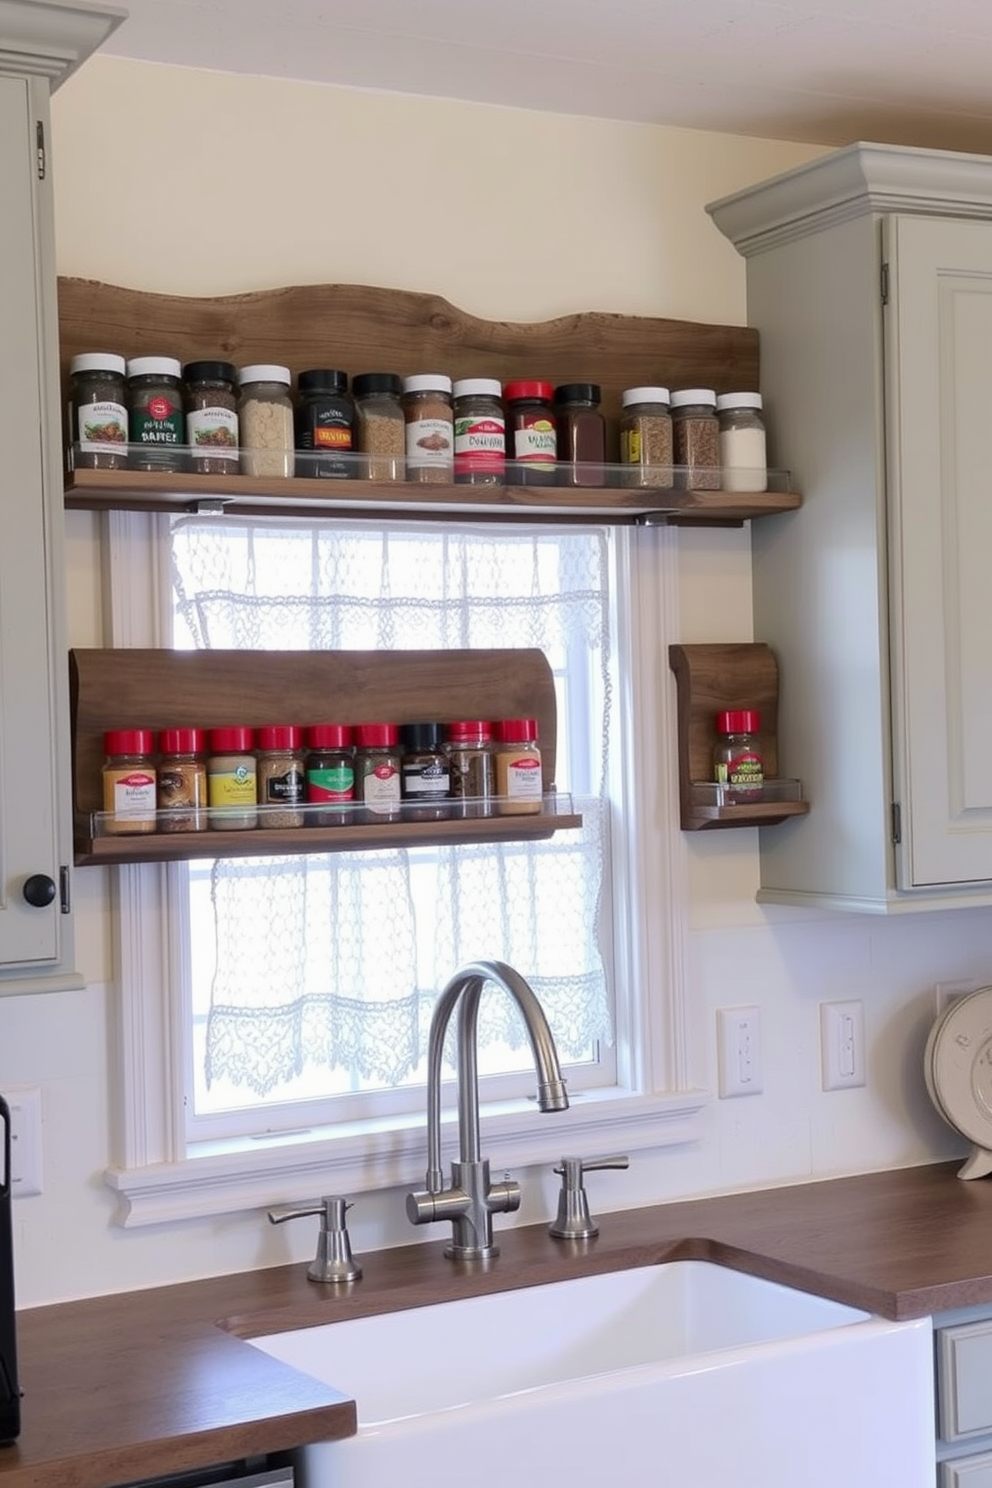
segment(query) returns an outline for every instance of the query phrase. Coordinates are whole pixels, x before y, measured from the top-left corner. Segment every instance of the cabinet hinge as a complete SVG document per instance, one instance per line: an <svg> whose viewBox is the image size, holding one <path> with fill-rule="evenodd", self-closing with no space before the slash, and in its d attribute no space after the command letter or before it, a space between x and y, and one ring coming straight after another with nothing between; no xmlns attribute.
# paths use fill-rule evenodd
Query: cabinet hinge
<svg viewBox="0 0 992 1488"><path fill-rule="evenodd" d="M36 163L38 179L42 181L46 178L47 163L44 125L43 121L39 120L36 123Z"/></svg>
<svg viewBox="0 0 992 1488"><path fill-rule="evenodd" d="M880 282L881 302L883 306L887 305L889 297L889 266L887 262L883 262L881 266L880 277Z"/></svg>
<svg viewBox="0 0 992 1488"><path fill-rule="evenodd" d="M899 802L893 802L891 807L892 817L892 839L895 844L901 844L901 807Z"/></svg>
<svg viewBox="0 0 992 1488"><path fill-rule="evenodd" d="M61 865L59 871L60 893L60 906L62 914L67 915L71 912L70 891L70 870L68 865Z"/></svg>

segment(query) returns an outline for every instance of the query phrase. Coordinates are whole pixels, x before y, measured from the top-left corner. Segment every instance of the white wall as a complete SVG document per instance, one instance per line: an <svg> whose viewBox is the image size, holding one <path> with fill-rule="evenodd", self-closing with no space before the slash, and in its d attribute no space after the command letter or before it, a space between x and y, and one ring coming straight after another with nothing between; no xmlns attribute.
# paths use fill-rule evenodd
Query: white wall
<svg viewBox="0 0 992 1488"><path fill-rule="evenodd" d="M97 58L66 84L53 101L59 273L168 292L217 295L291 283L348 281L440 292L460 307L483 316L528 320L590 308L739 324L745 318L743 262L705 216L704 203L816 154L805 146L219 75ZM691 1009L699 1080L715 1088L714 1011L718 1006L757 1002L764 1024L765 1091L759 1098L713 1102L699 1143L637 1157L629 1173L599 1175L593 1201L600 1211L700 1193L915 1162L959 1150L925 1099L920 1060L936 978L992 977L992 922L987 911L909 916L889 923L758 909L756 834L738 830L683 839L691 883L693 986ZM44 1115L44 1192L14 1206L20 1305L304 1258L312 1246L305 1227L271 1229L259 1214L137 1231L116 1229L102 1172L108 1160L113 1109L109 874L85 868L76 873L79 961L91 984L85 993L0 999L0 1088L41 1085ZM747 639L751 626L748 530L685 531L680 540L684 640ZM868 1087L826 1096L819 1090L817 1005L825 998L863 998L870 1052ZM76 512L67 516L70 645L101 644L97 518ZM400 1194L365 1196L352 1218L356 1249L411 1240ZM520 1223L553 1214L555 1178L528 1174Z"/></svg>

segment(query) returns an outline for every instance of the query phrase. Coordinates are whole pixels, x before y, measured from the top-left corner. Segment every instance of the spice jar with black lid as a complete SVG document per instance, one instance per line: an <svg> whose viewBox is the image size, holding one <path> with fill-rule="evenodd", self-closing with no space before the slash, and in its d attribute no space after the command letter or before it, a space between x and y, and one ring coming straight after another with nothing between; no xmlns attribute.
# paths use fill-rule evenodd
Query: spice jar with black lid
<svg viewBox="0 0 992 1488"><path fill-rule="evenodd" d="M560 483L573 486L602 486L605 478L606 430L604 417L599 408L602 395L600 386L592 383L574 383L556 387L554 395L554 410L557 427L557 453Z"/></svg>
<svg viewBox="0 0 992 1488"><path fill-rule="evenodd" d="M419 483L443 483L452 481L454 436L452 394L452 380L446 374L424 373L405 377L403 384L402 406L405 418L406 460L407 480Z"/></svg>
<svg viewBox="0 0 992 1488"><path fill-rule="evenodd" d="M454 468L456 484L502 484L505 477L506 445L506 424L500 381L488 378L470 378L455 381L453 385L454 441Z"/></svg>
<svg viewBox="0 0 992 1488"><path fill-rule="evenodd" d="M205 359L187 363L183 369L187 440L190 451L190 470L197 474L216 475L237 474L239 469L239 426L236 387L237 372L234 364L226 361Z"/></svg>
<svg viewBox="0 0 992 1488"><path fill-rule="evenodd" d="M296 476L343 479L358 475L352 456L355 440L355 406L348 389L348 374L337 369L311 369L298 373L295 411Z"/></svg>
<svg viewBox="0 0 992 1488"><path fill-rule="evenodd" d="M350 805L354 800L355 769L351 725L328 723L309 726L304 733L306 799L308 806L318 808L307 812L307 820L310 826L350 825L355 817Z"/></svg>
<svg viewBox="0 0 992 1488"><path fill-rule="evenodd" d="M401 760L401 794L404 805L404 820L442 820L449 815L450 787L450 761L443 748L444 730L440 722L406 723L401 728L402 755Z"/></svg>
<svg viewBox="0 0 992 1488"><path fill-rule="evenodd" d="M70 361L70 452L72 465L76 468L112 470L127 468L128 414L126 403L126 361L123 356L107 352L78 353Z"/></svg>
<svg viewBox="0 0 992 1488"><path fill-rule="evenodd" d="M506 384L504 389L509 427L509 443L514 463L511 480L523 485L550 485L556 482L555 464L557 453L556 422L552 404L553 388L551 383L538 380L518 380Z"/></svg>
<svg viewBox="0 0 992 1488"><path fill-rule="evenodd" d="M207 830L207 782L206 765L203 753L205 742L204 732L197 728L172 728L160 732L158 737L159 759L157 775L157 802L159 813L159 830L163 832L197 832Z"/></svg>
<svg viewBox="0 0 992 1488"><path fill-rule="evenodd" d="M181 470L184 464L185 428L180 362L172 357L144 356L129 360L127 364L131 468L151 471L160 470Z"/></svg>
<svg viewBox="0 0 992 1488"><path fill-rule="evenodd" d="M406 443L405 420L401 402L403 383L399 375L391 373L365 373L355 377L352 384L355 403L357 447L363 458L359 463L359 473L368 479L380 481L403 481L405 473L405 455Z"/></svg>
<svg viewBox="0 0 992 1488"><path fill-rule="evenodd" d="M684 489L719 490L721 485L719 427L716 412L716 392L710 389L691 388L672 392L670 402L673 425L673 448L676 486Z"/></svg>

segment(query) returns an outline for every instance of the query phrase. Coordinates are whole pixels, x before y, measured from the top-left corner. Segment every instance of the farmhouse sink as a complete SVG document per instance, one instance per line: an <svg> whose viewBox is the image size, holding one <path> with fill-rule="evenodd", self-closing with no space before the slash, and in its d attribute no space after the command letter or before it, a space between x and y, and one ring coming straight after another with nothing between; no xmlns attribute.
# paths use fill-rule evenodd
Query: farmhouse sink
<svg viewBox="0 0 992 1488"><path fill-rule="evenodd" d="M299 1488L379 1488L387 1482L438 1482L456 1462L469 1463L472 1488L502 1488L525 1467L528 1481L560 1481L574 1488L622 1480L630 1488L663 1482L705 1488L752 1484L767 1488L873 1488L885 1481L907 1488L933 1488L932 1372L929 1318L895 1324L847 1306L706 1262L680 1260L254 1338L252 1345L352 1396L357 1403L358 1435L300 1449L297 1465Z"/></svg>

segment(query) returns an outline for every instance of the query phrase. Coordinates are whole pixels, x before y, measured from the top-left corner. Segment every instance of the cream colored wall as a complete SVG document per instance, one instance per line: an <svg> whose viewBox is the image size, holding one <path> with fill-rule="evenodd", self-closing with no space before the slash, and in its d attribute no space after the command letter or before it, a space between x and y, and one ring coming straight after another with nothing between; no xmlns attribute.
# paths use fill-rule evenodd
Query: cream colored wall
<svg viewBox="0 0 992 1488"><path fill-rule="evenodd" d="M590 308L739 324L745 318L743 263L705 215L704 203L816 154L805 146L220 75L94 58L53 100L59 273L163 291L214 294L301 282L353 281L437 292L482 316L527 320ZM758 911L754 832L701 834L686 844L692 885L692 1018L700 1080L715 1088L714 1009L740 1001L760 1004L765 1036L765 1093L760 1099L713 1102L699 1143L636 1156L629 1173L602 1176L595 1193L599 1211L692 1194L923 1159L948 1147L948 1135L929 1109L916 1066L929 1012L928 985L937 978L983 974L990 919L975 912L887 924ZM84 994L0 999L0 1086L41 1085L44 1116L45 1191L14 1206L21 1305L306 1257L312 1242L304 1227L268 1227L256 1213L134 1232L117 1229L102 1174L112 1152L114 1057L109 875L91 868L75 874L81 966L92 984ZM681 534L682 631L686 640L747 638L751 630L747 528ZM823 1096L817 1074L817 1002L828 995L865 999L870 1078L867 1089ZM101 643L97 517L74 512L67 517L70 644ZM357 1250L410 1240L401 1194L365 1194L351 1217ZM538 1222L554 1209L554 1177L526 1172L520 1223Z"/></svg>

